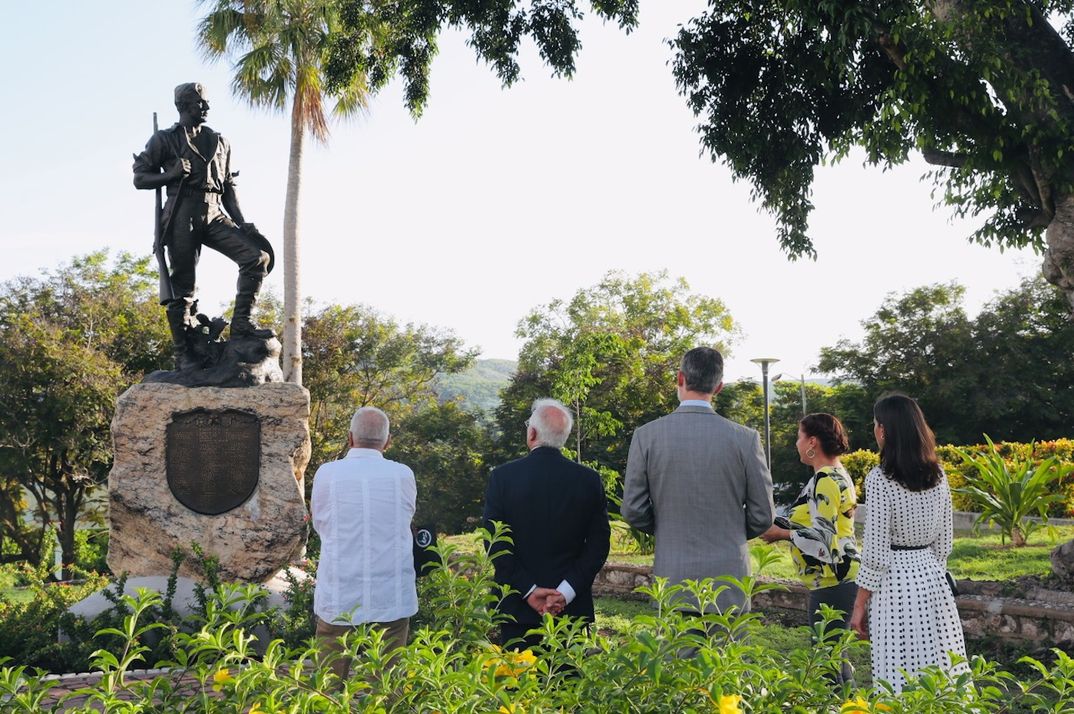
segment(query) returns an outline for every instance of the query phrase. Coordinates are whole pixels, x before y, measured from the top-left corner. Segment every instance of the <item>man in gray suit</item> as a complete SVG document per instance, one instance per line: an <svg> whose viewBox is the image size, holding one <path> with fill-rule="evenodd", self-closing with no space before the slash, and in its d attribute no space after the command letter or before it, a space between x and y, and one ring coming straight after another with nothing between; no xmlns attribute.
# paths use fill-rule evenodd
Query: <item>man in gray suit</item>
<svg viewBox="0 0 1074 714"><path fill-rule="evenodd" d="M655 534L654 576L666 577L671 585L689 579L725 576L743 577L751 573L747 541L765 532L773 524L774 513L772 481L757 432L717 415L710 402L722 388L723 358L715 348L699 347L686 352L677 375L678 410L636 429L629 450L621 512L626 521L643 532ZM721 611L735 605L745 612L750 606L740 589L727 588L716 601ZM698 603L682 602L683 608L696 609Z"/></svg>

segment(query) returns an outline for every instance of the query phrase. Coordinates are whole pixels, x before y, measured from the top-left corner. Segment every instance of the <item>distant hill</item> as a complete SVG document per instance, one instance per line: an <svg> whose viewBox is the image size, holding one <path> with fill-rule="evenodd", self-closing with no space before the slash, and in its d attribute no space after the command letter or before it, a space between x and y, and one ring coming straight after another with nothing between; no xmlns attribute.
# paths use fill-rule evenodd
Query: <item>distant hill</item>
<svg viewBox="0 0 1074 714"><path fill-rule="evenodd" d="M460 397L467 409L490 413L499 405L499 390L507 385L517 366L517 362L513 360L493 359L478 359L469 370L457 374L442 375L437 378L436 390L441 400L450 400Z"/></svg>

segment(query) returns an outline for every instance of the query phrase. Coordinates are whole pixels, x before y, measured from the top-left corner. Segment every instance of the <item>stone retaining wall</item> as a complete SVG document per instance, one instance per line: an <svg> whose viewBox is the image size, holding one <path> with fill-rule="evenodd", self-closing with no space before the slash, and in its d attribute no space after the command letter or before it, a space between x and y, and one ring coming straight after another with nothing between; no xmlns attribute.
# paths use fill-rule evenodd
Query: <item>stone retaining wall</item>
<svg viewBox="0 0 1074 714"><path fill-rule="evenodd" d="M965 633L970 638L995 637L1007 642L1049 646L1059 644L1074 644L1074 596L1068 593L1035 589L1026 594L1034 599L1004 597L998 594L1004 584L964 581L960 583L961 593L957 602ZM652 584L651 567L608 563L598 575L592 587L595 595L634 600L646 600L646 595L635 592L636 588ZM753 598L754 609L800 613L804 622L808 605L808 590L795 581L761 579L767 582L777 582L785 588L759 594Z"/></svg>

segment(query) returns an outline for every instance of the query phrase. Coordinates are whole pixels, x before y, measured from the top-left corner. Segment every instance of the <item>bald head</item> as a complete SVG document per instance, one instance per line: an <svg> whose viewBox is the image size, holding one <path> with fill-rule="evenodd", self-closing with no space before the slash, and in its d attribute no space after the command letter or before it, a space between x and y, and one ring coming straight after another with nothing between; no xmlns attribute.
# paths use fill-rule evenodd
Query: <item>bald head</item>
<svg viewBox="0 0 1074 714"><path fill-rule="evenodd" d="M386 447L389 435L389 419L383 411L375 407L366 406L358 409L352 417L350 428L351 446L358 448L368 448L382 450Z"/></svg>
<svg viewBox="0 0 1074 714"><path fill-rule="evenodd" d="M573 419L569 410L560 402L554 399L538 399L533 404L531 416L528 423L530 429L536 433L528 438L532 446L548 446L556 448L562 448L570 435L573 425Z"/></svg>

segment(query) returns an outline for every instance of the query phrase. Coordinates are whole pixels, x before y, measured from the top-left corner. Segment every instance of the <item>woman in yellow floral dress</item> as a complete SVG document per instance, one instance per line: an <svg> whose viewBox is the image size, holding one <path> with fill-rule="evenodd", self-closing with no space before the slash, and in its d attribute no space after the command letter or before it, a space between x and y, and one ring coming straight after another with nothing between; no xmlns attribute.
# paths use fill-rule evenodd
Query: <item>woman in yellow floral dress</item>
<svg viewBox="0 0 1074 714"><path fill-rule="evenodd" d="M858 589L854 581L857 574L860 558L854 531L854 513L857 503L855 486L838 458L850 448L846 433L839 419L830 414L814 413L800 420L796 445L801 461L814 469L814 474L804 486L787 519L781 518L761 537L766 541L788 540L791 544L791 553L801 581L810 591L810 624L814 625L821 620L820 605L827 605L841 612L843 616L828 626L847 629L847 616L852 609ZM839 681L851 681L852 671L849 662L843 661Z"/></svg>

